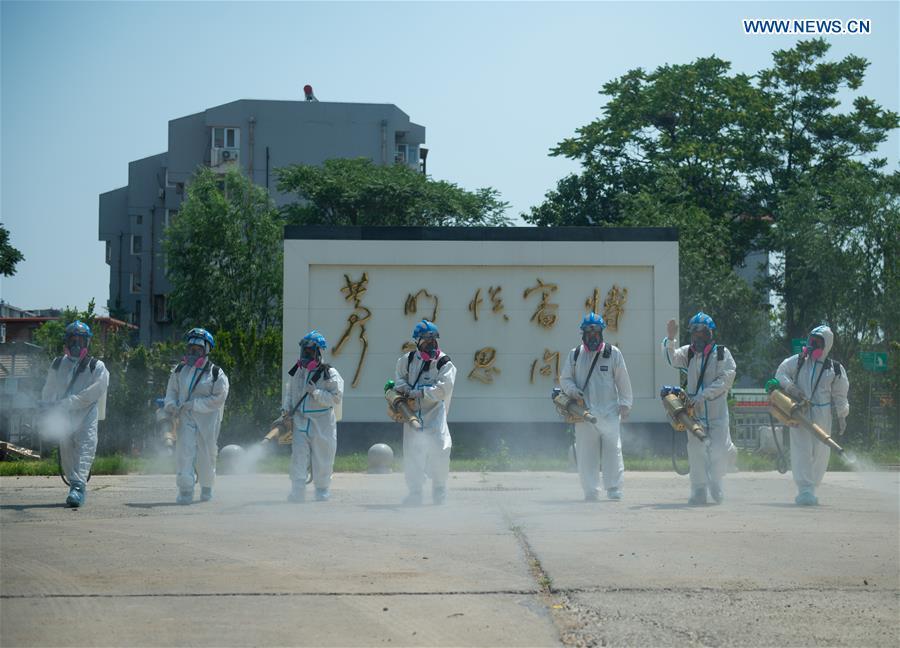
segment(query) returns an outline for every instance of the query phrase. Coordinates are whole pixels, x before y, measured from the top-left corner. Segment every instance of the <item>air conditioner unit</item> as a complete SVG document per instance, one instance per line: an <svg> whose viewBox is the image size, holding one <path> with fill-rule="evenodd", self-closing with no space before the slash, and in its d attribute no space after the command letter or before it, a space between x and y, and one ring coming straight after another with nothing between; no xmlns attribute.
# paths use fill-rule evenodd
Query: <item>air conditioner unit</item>
<svg viewBox="0 0 900 648"><path fill-rule="evenodd" d="M235 148L226 148L220 150L220 159L222 163L231 162L237 162L239 158L239 149Z"/></svg>

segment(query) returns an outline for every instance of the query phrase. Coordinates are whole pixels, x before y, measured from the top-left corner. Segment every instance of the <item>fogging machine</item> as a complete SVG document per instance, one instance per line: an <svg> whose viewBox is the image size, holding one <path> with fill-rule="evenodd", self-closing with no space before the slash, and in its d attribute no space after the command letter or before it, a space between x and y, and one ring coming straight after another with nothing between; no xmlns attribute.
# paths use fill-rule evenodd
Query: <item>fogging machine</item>
<svg viewBox="0 0 900 648"><path fill-rule="evenodd" d="M564 419L566 423L575 423L588 422L593 424L597 424L597 418L586 408L583 400L573 398L564 393L559 387L555 387L551 393L551 399L559 415Z"/></svg>
<svg viewBox="0 0 900 648"><path fill-rule="evenodd" d="M689 432L702 442L708 442L708 436L694 416L693 408L687 402L687 394L679 387L667 385L661 389L660 395L665 412L673 429L680 432Z"/></svg>
<svg viewBox="0 0 900 648"><path fill-rule="evenodd" d="M765 386L768 393L769 403L769 410L772 416L781 422L791 427L798 427L808 430L820 441L842 455L844 454L844 449L834 441L832 437L818 425L814 423L807 417L804 406L785 392L777 379L770 379Z"/></svg>
<svg viewBox="0 0 900 648"><path fill-rule="evenodd" d="M414 399L411 399L399 393L395 388L395 384L393 380L388 380L384 387L384 395L388 405L388 416L396 422L407 423L416 430L422 430L422 423L418 416L414 414L411 408L415 407Z"/></svg>

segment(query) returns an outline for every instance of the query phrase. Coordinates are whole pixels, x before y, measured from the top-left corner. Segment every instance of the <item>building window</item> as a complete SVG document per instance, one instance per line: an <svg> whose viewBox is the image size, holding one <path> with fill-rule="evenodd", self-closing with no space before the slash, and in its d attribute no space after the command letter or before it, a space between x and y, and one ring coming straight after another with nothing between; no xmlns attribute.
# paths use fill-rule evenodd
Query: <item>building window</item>
<svg viewBox="0 0 900 648"><path fill-rule="evenodd" d="M136 300L135 303L134 311L132 315L132 323L136 325L140 326L141 316L141 300Z"/></svg>
<svg viewBox="0 0 900 648"><path fill-rule="evenodd" d="M143 219L143 215L141 214L137 214L136 217L136 225L142 225Z"/></svg>
<svg viewBox="0 0 900 648"><path fill-rule="evenodd" d="M154 318L157 323L169 322L170 318L167 308L167 303L166 296L162 294L154 295Z"/></svg>
<svg viewBox="0 0 900 648"><path fill-rule="evenodd" d="M112 252L112 248L111 241L107 240L105 243L105 260L107 264L111 263Z"/></svg>
<svg viewBox="0 0 900 648"><path fill-rule="evenodd" d="M132 272L130 276L130 292L134 294L140 294L142 289L141 282L140 273L136 272Z"/></svg>
<svg viewBox="0 0 900 648"><path fill-rule="evenodd" d="M406 165L408 160L407 153L408 155L408 148L406 144L397 144L395 152L395 164L401 164Z"/></svg>
<svg viewBox="0 0 900 648"><path fill-rule="evenodd" d="M142 254L142 235L132 235L131 240L131 254Z"/></svg>
<svg viewBox="0 0 900 648"><path fill-rule="evenodd" d="M217 127L212 129L212 146L216 148L234 148L238 147L239 135L239 129L228 127Z"/></svg>

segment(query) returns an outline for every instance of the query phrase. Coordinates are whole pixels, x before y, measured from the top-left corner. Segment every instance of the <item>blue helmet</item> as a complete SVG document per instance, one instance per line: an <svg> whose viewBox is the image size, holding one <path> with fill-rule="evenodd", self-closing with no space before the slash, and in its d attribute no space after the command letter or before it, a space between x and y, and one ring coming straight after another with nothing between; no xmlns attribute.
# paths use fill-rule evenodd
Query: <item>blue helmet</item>
<svg viewBox="0 0 900 648"><path fill-rule="evenodd" d="M318 330L314 329L302 337L299 343L300 347L309 346L314 346L322 350L327 349L327 340Z"/></svg>
<svg viewBox="0 0 900 648"><path fill-rule="evenodd" d="M65 327L65 337L74 336L84 337L89 339L93 337L90 327L86 323L76 320Z"/></svg>
<svg viewBox="0 0 900 648"><path fill-rule="evenodd" d="M424 318L421 322L417 323L413 331L412 336L415 341L421 338L440 338L437 326L433 323L425 319Z"/></svg>
<svg viewBox="0 0 900 648"><path fill-rule="evenodd" d="M708 315L701 311L694 315L689 322L689 328L693 330L700 327L705 327L712 331L716 329L715 321Z"/></svg>
<svg viewBox="0 0 900 648"><path fill-rule="evenodd" d="M212 350L215 346L214 337L206 330L202 328L196 327L187 332L184 337L188 344L193 344L204 345L208 351Z"/></svg>
<svg viewBox="0 0 900 648"><path fill-rule="evenodd" d="M583 331L590 327L599 327L601 330L606 328L607 325L601 316L593 312L589 312L583 319L579 328Z"/></svg>

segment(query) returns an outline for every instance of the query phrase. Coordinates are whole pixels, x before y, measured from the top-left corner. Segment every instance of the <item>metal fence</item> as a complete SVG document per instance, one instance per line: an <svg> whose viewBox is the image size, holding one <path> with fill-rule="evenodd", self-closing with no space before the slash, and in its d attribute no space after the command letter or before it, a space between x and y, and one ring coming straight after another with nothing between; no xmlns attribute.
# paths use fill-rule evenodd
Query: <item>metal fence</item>
<svg viewBox="0 0 900 648"><path fill-rule="evenodd" d="M739 448L747 450L756 451L760 449L762 444L761 430L770 430L770 417L768 411L768 398L764 389L750 388L732 389L732 399L730 411L732 442Z"/></svg>

